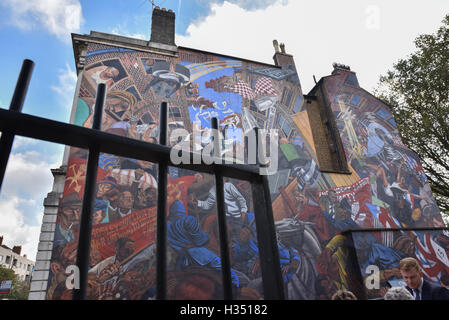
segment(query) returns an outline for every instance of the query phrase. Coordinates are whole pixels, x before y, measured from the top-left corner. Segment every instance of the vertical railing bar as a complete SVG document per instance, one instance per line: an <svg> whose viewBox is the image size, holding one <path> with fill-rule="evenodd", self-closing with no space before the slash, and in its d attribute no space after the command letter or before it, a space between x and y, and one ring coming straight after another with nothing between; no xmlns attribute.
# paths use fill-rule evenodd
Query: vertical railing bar
<svg viewBox="0 0 449 320"><path fill-rule="evenodd" d="M9 109L10 111L21 112L22 110L26 95L29 85L34 67L34 61L27 59L25 59L22 64L22 65L10 105ZM0 139L0 191L4 177L8 161L11 151L14 138L14 134L7 132L2 132L2 135Z"/></svg>
<svg viewBox="0 0 449 320"><path fill-rule="evenodd" d="M257 181L252 182L252 187L254 211L260 256L264 293L265 299L285 299L279 256L279 251L277 243L275 227L270 195L268 180L265 175L259 175ZM259 132L258 128L254 128L255 133L256 155L256 163L260 168L260 162L259 157L262 147L259 140Z"/></svg>
<svg viewBox="0 0 449 320"><path fill-rule="evenodd" d="M281 274L281 270L278 243L277 245L276 231L273 213L268 180L266 176L262 175L261 177L262 183L263 195L264 203L266 210L266 218L267 222L266 226L268 229L267 236L268 234L271 253L273 257L273 261L271 265L274 271L270 276L272 277L277 289L278 299L285 299L283 279Z"/></svg>
<svg viewBox="0 0 449 320"><path fill-rule="evenodd" d="M157 277L156 284L156 298L159 300L166 300L167 274L167 214L167 176L168 168L167 163L159 162L158 167L158 193L157 216L157 241L156 246L157 250L156 254L157 258L157 266L156 273ZM168 107L167 102L162 102L160 110L159 131L159 144L163 145L167 145Z"/></svg>
<svg viewBox="0 0 449 320"><path fill-rule="evenodd" d="M90 254L90 248L92 225L92 215L93 203L95 199L97 172L99 156L99 146L93 143L89 150L85 181L85 185L81 215L77 254L77 265L79 269L80 283L79 281L80 286L78 290L75 290L73 298L76 300L83 300L87 299L88 274ZM101 123L103 107L106 95L106 88L105 84L99 84L97 90L92 129L101 130Z"/></svg>
<svg viewBox="0 0 449 320"><path fill-rule="evenodd" d="M220 244L220 249L222 265L222 273L224 293L224 300L232 300L232 292L231 269L227 230L224 201L224 189L223 176L221 172L215 171L216 194L217 214ZM211 118L211 124L214 140L214 157L220 160L221 152L217 118Z"/></svg>
<svg viewBox="0 0 449 320"><path fill-rule="evenodd" d="M349 290L357 295L358 300L368 300L367 292L363 289L369 289L361 285L364 283L362 273L358 271L362 271L362 267L360 265L355 246L354 242L353 233L352 231L342 233L345 239L345 245L347 249L347 257L349 262L347 266L346 272L349 273L349 277L356 280L354 281L349 280ZM358 286L354 286L354 283L360 285ZM351 272L353 270L356 272Z"/></svg>

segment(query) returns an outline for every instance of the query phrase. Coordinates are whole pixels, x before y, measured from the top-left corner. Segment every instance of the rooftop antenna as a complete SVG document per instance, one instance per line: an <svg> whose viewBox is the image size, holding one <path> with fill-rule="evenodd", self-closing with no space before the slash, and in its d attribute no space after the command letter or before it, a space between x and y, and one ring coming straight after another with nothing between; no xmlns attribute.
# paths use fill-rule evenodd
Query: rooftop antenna
<svg viewBox="0 0 449 320"><path fill-rule="evenodd" d="M147 2L151 2L152 7L152 11L156 5L154 0L143 0L143 2L139 5L138 9L139 8Z"/></svg>
<svg viewBox="0 0 449 320"><path fill-rule="evenodd" d="M142 2L142 6L144 3L151 2L151 4L152 8L150 14L149 12L150 18L150 26L152 22L151 19L152 21L152 11L153 13L155 6L156 8L155 0L145 0ZM150 36L151 38L151 35Z"/></svg>

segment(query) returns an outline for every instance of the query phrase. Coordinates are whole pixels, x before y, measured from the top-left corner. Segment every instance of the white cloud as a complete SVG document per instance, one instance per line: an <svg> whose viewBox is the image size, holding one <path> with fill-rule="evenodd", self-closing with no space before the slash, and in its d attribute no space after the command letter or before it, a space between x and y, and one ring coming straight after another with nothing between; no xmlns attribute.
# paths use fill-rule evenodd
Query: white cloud
<svg viewBox="0 0 449 320"><path fill-rule="evenodd" d="M57 162L52 163L42 160L45 156L38 152L34 151L27 151L29 152L11 154L8 163L2 188L2 195L13 197L17 196L19 193L26 194L32 199L36 199L36 197L41 197L40 202L41 204L44 196L52 189L53 177L50 169L59 166Z"/></svg>
<svg viewBox="0 0 449 320"><path fill-rule="evenodd" d="M42 25L49 32L65 42L70 42L70 33L75 32L79 32L81 25L83 21L81 3L77 0L3 0L3 5L11 8L11 23L22 29L28 30Z"/></svg>
<svg viewBox="0 0 449 320"><path fill-rule="evenodd" d="M27 254L30 259L34 260L36 255L43 213L43 201L46 196L52 189L53 179L50 169L59 166L57 162L52 163L44 161L45 156L35 151L27 151L29 152L11 154L9 160L5 176L0 199L0 235L4 236L5 244L12 248L15 245L22 245L22 254Z"/></svg>
<svg viewBox="0 0 449 320"><path fill-rule="evenodd" d="M71 68L69 64L66 64L66 68L58 70L58 85L51 85L51 89L58 93L62 100L62 104L66 107L67 110L71 110L75 92L77 80L77 73Z"/></svg>
<svg viewBox="0 0 449 320"><path fill-rule="evenodd" d="M0 215L2 223L0 225L0 235L4 237L4 244L11 248L16 245L22 245L22 250L21 255L26 254L31 260L35 260L39 239L41 225L35 226L26 225L23 212L18 208L21 202L24 201L17 197L13 197L7 200L0 199ZM42 214L39 220L42 221Z"/></svg>
<svg viewBox="0 0 449 320"><path fill-rule="evenodd" d="M444 16L449 10L449 1L424 2L415 0L382 1L378 0L351 0L291 1L287 3L277 1L268 7L250 11L230 2L212 5L210 15L194 22L187 29L186 36L177 35L176 40L177 45L205 50L272 64L274 51L272 42L275 38L280 43L285 43L286 52L293 55L305 94L314 86L313 75L318 79L331 73L333 62L339 62L350 66L357 74L361 85L370 92L376 86L380 74L384 74L399 59L407 56L414 48L413 39L420 34L435 32ZM232 0L237 3L242 1Z"/></svg>

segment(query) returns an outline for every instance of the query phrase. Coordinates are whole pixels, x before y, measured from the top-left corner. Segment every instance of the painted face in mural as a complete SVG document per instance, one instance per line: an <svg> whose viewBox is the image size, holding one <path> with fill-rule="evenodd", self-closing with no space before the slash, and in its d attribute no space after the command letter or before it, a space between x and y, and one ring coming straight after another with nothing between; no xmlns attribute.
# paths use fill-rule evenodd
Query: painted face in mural
<svg viewBox="0 0 449 320"><path fill-rule="evenodd" d="M107 193L111 191L112 187L112 185L107 183L100 183L98 186L97 193L96 197L100 199L101 198L107 194Z"/></svg>
<svg viewBox="0 0 449 320"><path fill-rule="evenodd" d="M62 265L62 264L56 261L51 263L50 267L54 277L57 283L61 283L66 280L65 270Z"/></svg>
<svg viewBox="0 0 449 320"><path fill-rule="evenodd" d="M115 98L111 99L107 99L106 104L106 110L108 110L112 112L120 117L125 113L128 108L128 104L122 100L120 99Z"/></svg>
<svg viewBox="0 0 449 320"><path fill-rule="evenodd" d="M113 188L111 191L106 194L105 195L104 199L108 201L109 201L109 206L116 208L117 206L118 201L119 197L119 191L117 188Z"/></svg>
<svg viewBox="0 0 449 320"><path fill-rule="evenodd" d="M106 212L102 210L96 210L93 215L92 224L95 225L101 223L101 221L105 218L106 214Z"/></svg>
<svg viewBox="0 0 449 320"><path fill-rule="evenodd" d="M131 193L130 191L125 191L121 193L119 197L119 208L123 211L125 212L132 209L134 202L134 198Z"/></svg>
<svg viewBox="0 0 449 320"><path fill-rule="evenodd" d="M80 216L81 208L79 205L74 205L70 206L67 206L63 208L62 209L62 215L60 216L61 220L61 226L65 229L67 230L72 228L76 225L78 224Z"/></svg>
<svg viewBox="0 0 449 320"><path fill-rule="evenodd" d="M132 255L135 250L135 246L133 241L130 239L126 239L122 241L117 245L117 249L116 256L118 261L122 261L126 259L128 257Z"/></svg>
<svg viewBox="0 0 449 320"><path fill-rule="evenodd" d="M117 77L119 75L119 71L114 67L109 67L103 71L100 75L101 78L103 79L107 79Z"/></svg>
<svg viewBox="0 0 449 320"><path fill-rule="evenodd" d="M338 198L336 192L334 190L330 190L328 193L329 197L329 199L331 202L332 203L337 203Z"/></svg>
<svg viewBox="0 0 449 320"><path fill-rule="evenodd" d="M156 204L157 195L157 191L155 187L150 187L146 189L138 189L136 201L136 204L140 207L148 207L152 206Z"/></svg>
<svg viewBox="0 0 449 320"><path fill-rule="evenodd" d="M200 173L195 173L194 176L196 182L201 182L203 179L203 175Z"/></svg>
<svg viewBox="0 0 449 320"><path fill-rule="evenodd" d="M297 190L294 191L294 196L296 204L296 206L299 210L303 208L303 206L307 203L307 199L305 195L304 195L300 192Z"/></svg>
<svg viewBox="0 0 449 320"><path fill-rule="evenodd" d="M394 249L398 250L402 252L407 256L414 256L415 252L415 244L414 239L411 238L407 236L403 236L396 240L395 244L394 245Z"/></svg>

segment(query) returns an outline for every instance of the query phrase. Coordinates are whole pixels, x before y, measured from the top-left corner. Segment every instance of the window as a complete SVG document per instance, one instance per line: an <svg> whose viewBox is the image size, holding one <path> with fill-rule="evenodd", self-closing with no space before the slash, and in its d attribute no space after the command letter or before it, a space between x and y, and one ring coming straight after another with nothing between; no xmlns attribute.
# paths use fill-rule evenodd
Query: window
<svg viewBox="0 0 449 320"><path fill-rule="evenodd" d="M287 88L284 88L282 96L281 103L287 107L288 108L289 108L292 101L293 91Z"/></svg>
<svg viewBox="0 0 449 320"><path fill-rule="evenodd" d="M382 109L380 109L376 111L376 115L377 115L384 120L385 120L392 115L390 114L392 113L387 112L386 110L381 108Z"/></svg>
<svg viewBox="0 0 449 320"><path fill-rule="evenodd" d="M351 74L350 74L346 77L345 82L345 84L353 86L357 86L359 85L357 79L355 75Z"/></svg>
<svg viewBox="0 0 449 320"><path fill-rule="evenodd" d="M4 256L0 255L0 262L3 261L3 257Z"/></svg>
<svg viewBox="0 0 449 320"><path fill-rule="evenodd" d="M397 125L393 117L389 119L388 122L395 128L397 128Z"/></svg>
<svg viewBox="0 0 449 320"><path fill-rule="evenodd" d="M304 98L303 100L303 98L302 94L298 94L295 100L295 102L293 108L293 113L297 113L298 112L300 107L302 106Z"/></svg>
<svg viewBox="0 0 449 320"><path fill-rule="evenodd" d="M352 105L358 106L361 100L361 97L356 95L354 95L350 102L351 106Z"/></svg>
<svg viewBox="0 0 449 320"><path fill-rule="evenodd" d="M290 125L287 121L285 121L282 127L282 130L286 137L289 137L292 130L292 129Z"/></svg>
<svg viewBox="0 0 449 320"><path fill-rule="evenodd" d="M279 127L287 138L288 138L292 130L292 128L286 119L280 114L279 117L279 122L278 120Z"/></svg>
<svg viewBox="0 0 449 320"><path fill-rule="evenodd" d="M347 102L351 95L352 94L348 93L344 92L345 93L339 93L337 96L336 94L335 100L338 101L336 102L341 101L345 103Z"/></svg>
<svg viewBox="0 0 449 320"><path fill-rule="evenodd" d="M290 106L292 98L293 92L290 90L287 96L287 99L285 104L286 106Z"/></svg>
<svg viewBox="0 0 449 320"><path fill-rule="evenodd" d="M169 110L169 116L172 118L182 118L182 115L179 108L177 107L170 107Z"/></svg>
<svg viewBox="0 0 449 320"><path fill-rule="evenodd" d="M11 260L11 256L6 256L5 263L8 264L9 264Z"/></svg>
<svg viewBox="0 0 449 320"><path fill-rule="evenodd" d="M394 128L397 129L397 125L394 119L392 114L389 110L382 106L378 106L380 107L375 111L375 115L379 118L384 121L384 123L389 125Z"/></svg>

